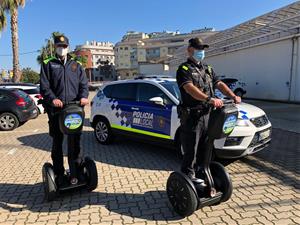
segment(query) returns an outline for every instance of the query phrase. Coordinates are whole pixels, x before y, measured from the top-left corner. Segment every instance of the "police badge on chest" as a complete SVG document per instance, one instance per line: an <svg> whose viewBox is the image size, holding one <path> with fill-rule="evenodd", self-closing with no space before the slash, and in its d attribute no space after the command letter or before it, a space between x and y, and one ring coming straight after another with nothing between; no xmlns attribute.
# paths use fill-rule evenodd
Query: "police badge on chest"
<svg viewBox="0 0 300 225"><path fill-rule="evenodd" d="M77 64L75 63L73 63L71 67L72 72L76 72L77 68Z"/></svg>

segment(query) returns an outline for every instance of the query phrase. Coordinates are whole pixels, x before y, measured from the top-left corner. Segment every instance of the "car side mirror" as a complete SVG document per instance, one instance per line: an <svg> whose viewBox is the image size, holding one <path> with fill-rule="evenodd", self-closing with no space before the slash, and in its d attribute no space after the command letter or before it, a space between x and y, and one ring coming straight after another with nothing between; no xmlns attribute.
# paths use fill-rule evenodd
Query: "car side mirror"
<svg viewBox="0 0 300 225"><path fill-rule="evenodd" d="M164 103L162 98L160 97L154 97L150 99L149 100L149 101L155 104L159 105L164 106Z"/></svg>

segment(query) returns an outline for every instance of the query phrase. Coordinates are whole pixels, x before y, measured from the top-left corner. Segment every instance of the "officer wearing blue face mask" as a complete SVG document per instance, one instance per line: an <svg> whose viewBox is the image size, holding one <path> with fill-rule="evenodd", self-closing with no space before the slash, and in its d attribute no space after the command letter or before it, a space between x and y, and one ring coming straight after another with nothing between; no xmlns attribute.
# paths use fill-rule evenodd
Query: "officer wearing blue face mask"
<svg viewBox="0 0 300 225"><path fill-rule="evenodd" d="M241 98L235 95L228 87L225 83L217 79L216 75L212 68L204 63L203 60L205 57L205 51L209 46L203 42L200 38L193 38L189 40L189 45L187 49L188 57L187 61L180 65L177 71L176 79L181 93L181 102L177 109L181 124L181 141L184 152L184 157L181 167L181 171L190 177L194 181L196 182L202 178L202 174L196 173L201 170L203 164L202 160L204 159L206 140L207 142L207 129L210 110L210 105L217 108L223 106L223 102L221 100L214 97L214 89L217 88L225 95L233 99L237 103L241 103Z"/></svg>

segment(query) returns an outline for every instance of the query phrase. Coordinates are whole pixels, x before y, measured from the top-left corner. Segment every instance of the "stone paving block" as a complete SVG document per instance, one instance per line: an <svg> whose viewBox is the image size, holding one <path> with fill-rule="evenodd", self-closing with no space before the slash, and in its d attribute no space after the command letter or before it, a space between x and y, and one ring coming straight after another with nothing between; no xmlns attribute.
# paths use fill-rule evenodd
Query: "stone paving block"
<svg viewBox="0 0 300 225"><path fill-rule="evenodd" d="M263 216L257 216L254 218L258 219L256 220L262 224L269 225L269 224L273 224L273 222L272 222L265 217Z"/></svg>
<svg viewBox="0 0 300 225"><path fill-rule="evenodd" d="M290 219L280 219L282 220L271 221L276 225L283 225L284 224L291 225L296 224Z"/></svg>
<svg viewBox="0 0 300 225"><path fill-rule="evenodd" d="M228 201L217 206L208 207L198 210L188 218L182 218L175 214L167 198L166 191L166 182L171 171L180 168L180 161L171 150L141 143L126 139L117 140L112 145L104 146L98 144L94 137L92 127L84 126L82 137L82 144L85 154L95 159L99 176L99 186L94 192L90 193L83 191L61 196L53 202L47 203L44 199L41 172L42 165L47 161L51 162L50 152L51 140L48 135L47 115L40 115L37 119L30 121L12 132L0 132L0 172L1 176L0 191L0 224L13 224L17 222L32 224L101 224L227 224L299 224L300 212L299 200L300 196L299 176L300 155L298 150L300 145L300 134L273 129L273 141L270 147L254 155L237 160L226 167L231 175L234 188L232 198ZM13 155L8 154L8 149L17 148ZM90 108L86 107L88 117ZM39 132L31 132L37 128ZM64 161L67 166L67 160L65 156Z"/></svg>
<svg viewBox="0 0 300 225"><path fill-rule="evenodd" d="M255 218L246 218L238 220L237 221L239 225L244 225L257 223L257 219Z"/></svg>
<svg viewBox="0 0 300 225"><path fill-rule="evenodd" d="M205 218L200 220L204 223L202 224L213 224L217 223L222 222L221 218L219 217L211 217L209 218Z"/></svg>

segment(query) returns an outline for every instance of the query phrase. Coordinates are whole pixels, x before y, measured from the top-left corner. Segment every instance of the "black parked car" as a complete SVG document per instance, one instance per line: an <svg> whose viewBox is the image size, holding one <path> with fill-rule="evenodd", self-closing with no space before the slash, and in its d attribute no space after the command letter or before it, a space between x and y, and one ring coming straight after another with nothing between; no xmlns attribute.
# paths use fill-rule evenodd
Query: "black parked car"
<svg viewBox="0 0 300 225"><path fill-rule="evenodd" d="M241 82L237 79L233 78L225 78L221 80L235 93L235 95L242 97L246 94L246 90L244 89L246 85L245 83Z"/></svg>
<svg viewBox="0 0 300 225"><path fill-rule="evenodd" d="M14 89L0 89L0 130L4 130L7 131L12 130L16 128L21 124L25 123L25 122L38 116L38 112L35 104L31 97L24 92L20 90Z"/></svg>

